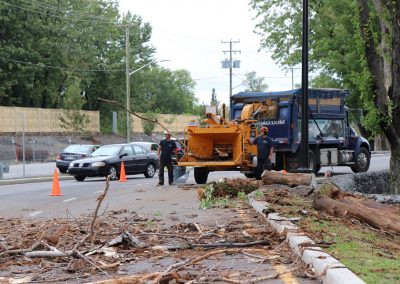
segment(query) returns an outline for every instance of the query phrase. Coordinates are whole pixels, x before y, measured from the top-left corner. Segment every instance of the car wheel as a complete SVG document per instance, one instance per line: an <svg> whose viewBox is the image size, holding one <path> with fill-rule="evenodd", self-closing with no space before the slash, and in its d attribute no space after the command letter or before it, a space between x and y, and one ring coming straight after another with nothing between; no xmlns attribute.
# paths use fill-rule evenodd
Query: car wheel
<svg viewBox="0 0 400 284"><path fill-rule="evenodd" d="M367 149L363 147L361 147L359 152L356 158L355 159L355 166L351 167L352 171L355 173L363 172L367 172L369 168L370 164L370 157L369 153Z"/></svg>
<svg viewBox="0 0 400 284"><path fill-rule="evenodd" d="M205 184L207 182L209 171L209 169L205 167L195 167L194 170L194 177L197 184Z"/></svg>
<svg viewBox="0 0 400 284"><path fill-rule="evenodd" d="M151 178L155 175L156 169L154 164L153 163L149 163L146 168L146 172L145 170L144 174L146 178Z"/></svg>
<svg viewBox="0 0 400 284"><path fill-rule="evenodd" d="M74 177L77 181L81 182L85 180L86 176L74 176Z"/></svg>
<svg viewBox="0 0 400 284"><path fill-rule="evenodd" d="M117 170L115 166L114 165L110 165L112 166L109 166L107 173L107 175L111 176L110 177L110 180L116 180L118 175L117 172Z"/></svg>

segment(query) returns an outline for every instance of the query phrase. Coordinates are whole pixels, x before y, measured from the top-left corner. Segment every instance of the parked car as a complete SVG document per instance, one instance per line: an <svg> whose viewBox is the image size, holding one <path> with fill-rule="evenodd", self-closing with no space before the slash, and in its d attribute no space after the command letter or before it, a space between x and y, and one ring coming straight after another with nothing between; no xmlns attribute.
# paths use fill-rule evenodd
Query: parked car
<svg viewBox="0 0 400 284"><path fill-rule="evenodd" d="M56 166L59 170L62 173L66 173L70 163L75 160L85 158L87 157L100 147L99 145L90 145L72 144L74 145L70 145L57 155L56 162Z"/></svg>
<svg viewBox="0 0 400 284"><path fill-rule="evenodd" d="M171 138L176 144L177 149L178 153L178 160L182 158L184 154L184 149L183 144L184 146L184 140L183 138L179 138L178 140L175 138ZM173 157L173 163L176 164L177 164L176 157Z"/></svg>
<svg viewBox="0 0 400 284"><path fill-rule="evenodd" d="M146 178L152 178L159 166L159 162L155 153L148 153L141 145L133 143L127 144L119 144L103 145L95 151L87 158L78 160L71 162L68 169L68 173L74 176L77 181L82 181L87 177L100 177L110 175L112 181L119 177L121 169L121 162L124 162L125 175L138 174L144 174Z"/></svg>
<svg viewBox="0 0 400 284"><path fill-rule="evenodd" d="M153 142L133 142L130 144L136 144L141 146L148 152L158 153L157 152L158 148L158 144Z"/></svg>

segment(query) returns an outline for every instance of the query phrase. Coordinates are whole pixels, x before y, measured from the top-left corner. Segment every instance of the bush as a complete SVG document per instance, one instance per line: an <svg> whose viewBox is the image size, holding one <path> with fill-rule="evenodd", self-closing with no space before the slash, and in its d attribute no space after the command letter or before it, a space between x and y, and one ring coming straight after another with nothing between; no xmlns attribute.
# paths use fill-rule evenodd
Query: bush
<svg viewBox="0 0 400 284"><path fill-rule="evenodd" d="M157 113L153 112L146 112L143 116L148 119L152 120L153 121L142 120L142 126L145 134L149 136L151 135L156 126L156 122L152 122L155 121L157 118Z"/></svg>

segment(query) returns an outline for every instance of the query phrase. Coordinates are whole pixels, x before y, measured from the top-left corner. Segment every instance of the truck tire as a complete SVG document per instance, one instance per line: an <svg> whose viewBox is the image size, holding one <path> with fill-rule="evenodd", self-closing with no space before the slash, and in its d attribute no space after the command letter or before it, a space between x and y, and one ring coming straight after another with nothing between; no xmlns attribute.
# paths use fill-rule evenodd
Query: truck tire
<svg viewBox="0 0 400 284"><path fill-rule="evenodd" d="M245 177L250 178L254 178L255 176L254 172L250 172L248 173L244 173Z"/></svg>
<svg viewBox="0 0 400 284"><path fill-rule="evenodd" d="M317 168L315 156L314 152L311 150L308 151L309 169L311 169L312 174L313 172L314 174Z"/></svg>
<svg viewBox="0 0 400 284"><path fill-rule="evenodd" d="M317 174L321 169L321 165L317 164L315 168L314 173Z"/></svg>
<svg viewBox="0 0 400 284"><path fill-rule="evenodd" d="M204 167L195 167L194 170L194 177L197 184L205 184L207 181L209 172L208 168Z"/></svg>
<svg viewBox="0 0 400 284"><path fill-rule="evenodd" d="M370 156L369 152L365 147L361 147L360 150L355 158L355 165L352 167L351 168L354 173L365 172L367 172L369 168L370 164Z"/></svg>

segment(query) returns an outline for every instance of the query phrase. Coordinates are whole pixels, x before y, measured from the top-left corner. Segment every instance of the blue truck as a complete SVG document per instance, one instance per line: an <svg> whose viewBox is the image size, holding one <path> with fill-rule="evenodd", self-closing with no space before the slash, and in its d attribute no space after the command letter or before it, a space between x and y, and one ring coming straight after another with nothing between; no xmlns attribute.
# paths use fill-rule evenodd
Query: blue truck
<svg viewBox="0 0 400 284"><path fill-rule="evenodd" d="M349 90L331 89L309 89L309 148L308 152L309 162L309 167L315 174L324 166L348 166L355 172L365 172L369 169L371 154L370 144L366 139L356 134L349 121L349 108L345 106L345 98L350 95ZM301 133L301 103L302 89L295 89L286 91L274 92L242 92L232 95L230 103L230 120L240 122L246 105L260 103L266 106L266 111L253 111L252 116L256 122L256 127L267 126L269 130L268 135L274 140L274 152L273 165L275 170L286 170L293 173L299 168ZM246 176L252 176L251 172L245 172Z"/></svg>

